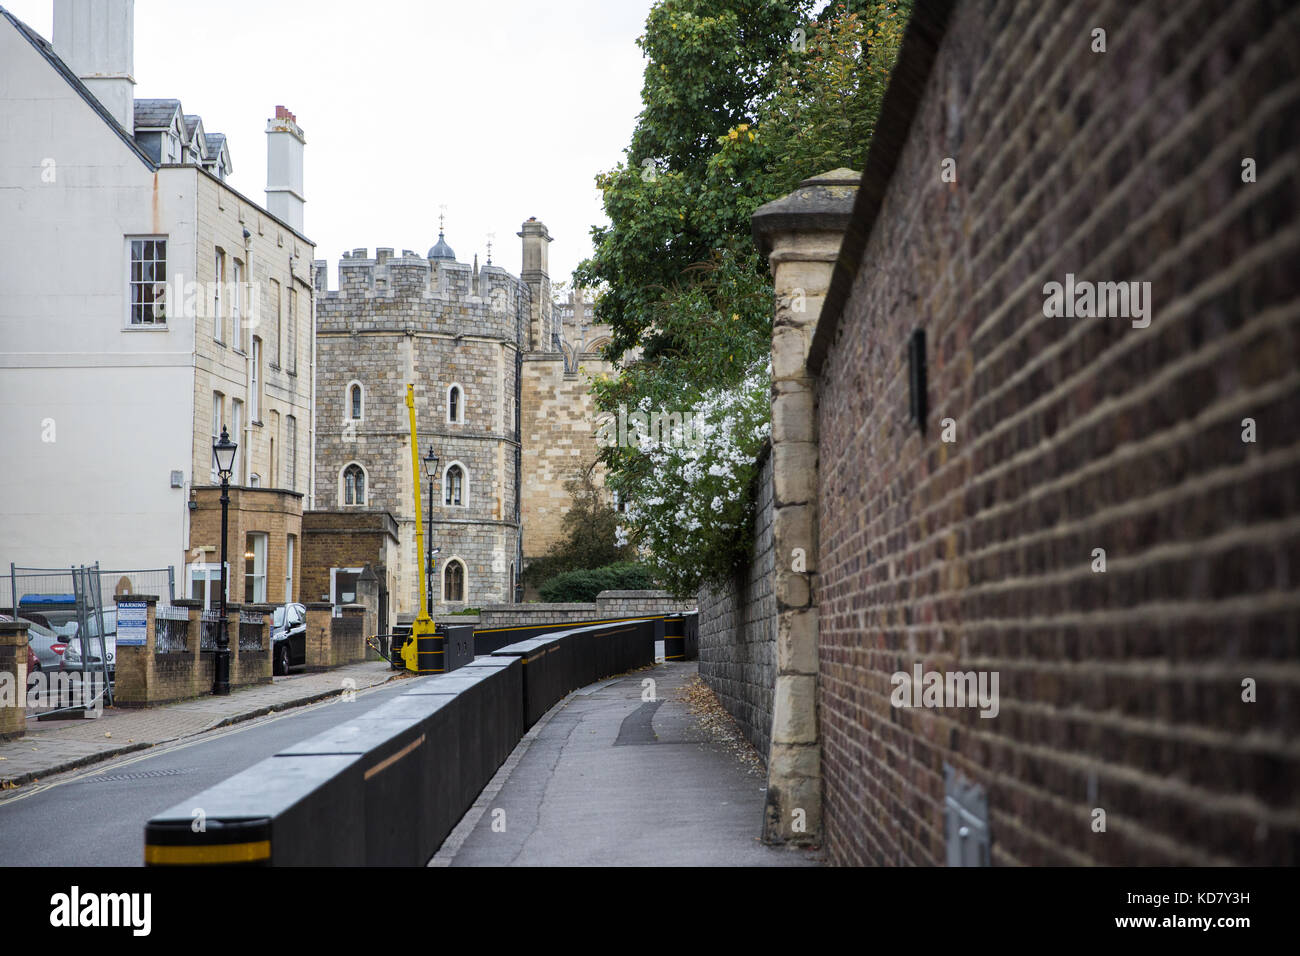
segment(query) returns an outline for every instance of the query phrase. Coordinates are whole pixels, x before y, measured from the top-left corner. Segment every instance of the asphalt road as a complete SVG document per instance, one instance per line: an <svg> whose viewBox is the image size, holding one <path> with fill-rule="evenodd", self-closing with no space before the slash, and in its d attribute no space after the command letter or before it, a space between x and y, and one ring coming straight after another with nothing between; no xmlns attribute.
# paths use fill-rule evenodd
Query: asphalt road
<svg viewBox="0 0 1300 956"><path fill-rule="evenodd" d="M307 707L297 708L43 780L35 785L0 794L0 866L142 866L144 825L150 817L295 743L352 718L412 688L411 682L403 680L360 691L350 703L337 698Z"/></svg>

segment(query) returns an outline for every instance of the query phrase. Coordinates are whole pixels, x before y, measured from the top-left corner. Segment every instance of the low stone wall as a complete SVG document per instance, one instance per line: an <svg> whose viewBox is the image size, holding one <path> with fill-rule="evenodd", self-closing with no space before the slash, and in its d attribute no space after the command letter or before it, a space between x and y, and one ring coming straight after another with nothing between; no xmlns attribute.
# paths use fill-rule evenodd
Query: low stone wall
<svg viewBox="0 0 1300 956"><path fill-rule="evenodd" d="M754 549L747 568L727 584L702 588L699 595L699 670L701 678L714 690L725 709L733 716L765 762L768 758L771 735L773 692L776 669L776 605L773 589L774 558L772 525L773 515L773 477L771 457L765 450L757 482L757 506Z"/></svg>
<svg viewBox="0 0 1300 956"><path fill-rule="evenodd" d="M318 671L366 660L366 649L364 629L366 606L359 604L340 605L338 617L334 615L334 606L328 603L307 603L306 671Z"/></svg>
<svg viewBox="0 0 1300 956"><path fill-rule="evenodd" d="M666 591L652 590L635 591L603 591L598 594L595 603L540 603L487 605L482 608L477 619L466 616L439 616L436 621L450 623L477 623L477 627L484 630L505 627L528 626L573 622L597 621L623 617L678 614L696 610L696 601L675 598Z"/></svg>
<svg viewBox="0 0 1300 956"><path fill-rule="evenodd" d="M123 707L144 707L204 696L211 693L214 679L215 650L202 648L203 613L200 601L176 599L168 611L159 607L159 597L150 595L122 595L117 603L144 603L147 607L144 645L125 645L126 633L120 608L115 670L114 704ZM230 681L232 689L271 682L270 625L272 608L268 605L227 604L226 622L231 656ZM257 631L257 648L240 646L240 627ZM173 626L176 637L168 635Z"/></svg>
<svg viewBox="0 0 1300 956"><path fill-rule="evenodd" d="M28 625L24 622L0 621L0 741L14 739L25 734L26 721L23 690L27 681Z"/></svg>

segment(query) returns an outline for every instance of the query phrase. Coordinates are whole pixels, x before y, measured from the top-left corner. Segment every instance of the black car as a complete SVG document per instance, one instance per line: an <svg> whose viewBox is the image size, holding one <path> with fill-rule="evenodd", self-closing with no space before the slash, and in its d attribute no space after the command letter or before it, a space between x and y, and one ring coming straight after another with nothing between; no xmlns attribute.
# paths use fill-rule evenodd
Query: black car
<svg viewBox="0 0 1300 956"><path fill-rule="evenodd" d="M271 643L273 658L273 674L280 676L288 674L290 667L305 664L306 656L306 608L303 604L291 603L276 608L272 614Z"/></svg>

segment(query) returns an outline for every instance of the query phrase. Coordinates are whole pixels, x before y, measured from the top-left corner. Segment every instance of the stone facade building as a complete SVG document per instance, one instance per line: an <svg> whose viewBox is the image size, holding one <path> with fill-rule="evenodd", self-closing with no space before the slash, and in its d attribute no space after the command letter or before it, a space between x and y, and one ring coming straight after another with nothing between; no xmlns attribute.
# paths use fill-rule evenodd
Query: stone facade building
<svg viewBox="0 0 1300 956"><path fill-rule="evenodd" d="M283 183L301 183L304 134L283 106L267 124L268 152L282 160L270 167L264 204L230 187L231 158L226 139L173 99L135 99L134 0L55 0L52 43L0 7L0 56L6 89L0 104L0 221L5 223L0 289L0 440L19 469L1 469L6 558L20 566L63 567L84 561L131 569L178 568L174 596L212 601L219 591L221 546L212 444L224 426L238 446L227 552L230 600L279 602L298 598L300 516L310 487L312 399L311 268L315 247L302 231L302 197Z"/></svg>
<svg viewBox="0 0 1300 956"><path fill-rule="evenodd" d="M327 262L315 263L317 359L316 506L319 516L347 511L390 514L399 539L392 564L374 568L386 587L385 610L391 620L414 614L420 605L413 502L417 490L433 517L432 546L439 549L433 581L433 610L444 613L458 607L514 601L524 562L545 553L559 535L559 520L569 500L564 484L595 457L595 424L586 392L590 376L605 368L591 351L607 333L588 325L582 300L559 307L552 304L547 249L551 237L543 223L530 218L521 229L523 267L519 277L496 265L459 262L442 232L426 256L410 251L355 249L338 263L338 288L330 290ZM339 539L335 522L309 513L304 520L312 582L332 581L330 592L312 593L310 598L336 601L338 581L349 582L370 560L375 548ZM425 477L413 488L406 386L414 382L420 458L432 448L439 460L433 494Z"/></svg>

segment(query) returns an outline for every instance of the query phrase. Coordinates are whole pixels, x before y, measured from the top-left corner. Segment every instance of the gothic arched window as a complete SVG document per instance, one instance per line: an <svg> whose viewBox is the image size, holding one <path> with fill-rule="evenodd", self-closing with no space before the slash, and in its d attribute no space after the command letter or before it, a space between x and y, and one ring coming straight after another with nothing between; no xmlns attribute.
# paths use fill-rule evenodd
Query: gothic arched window
<svg viewBox="0 0 1300 956"><path fill-rule="evenodd" d="M465 491L465 471L459 464L453 464L447 470L444 477L444 501L447 506L462 506L466 500Z"/></svg>
<svg viewBox="0 0 1300 956"><path fill-rule="evenodd" d="M461 423L463 414L463 393L460 385L452 385L448 390L447 397L448 423Z"/></svg>
<svg viewBox="0 0 1300 956"><path fill-rule="evenodd" d="M458 603L465 601L465 573L463 564L456 558L447 563L444 569L444 578L443 601L448 602Z"/></svg>
<svg viewBox="0 0 1300 956"><path fill-rule="evenodd" d="M363 391L361 385L354 382L349 389L349 418L353 420L361 420L363 409Z"/></svg>
<svg viewBox="0 0 1300 956"><path fill-rule="evenodd" d="M366 481L365 473L361 466L355 463L349 465L344 469L342 478L343 484L343 505L365 505Z"/></svg>

